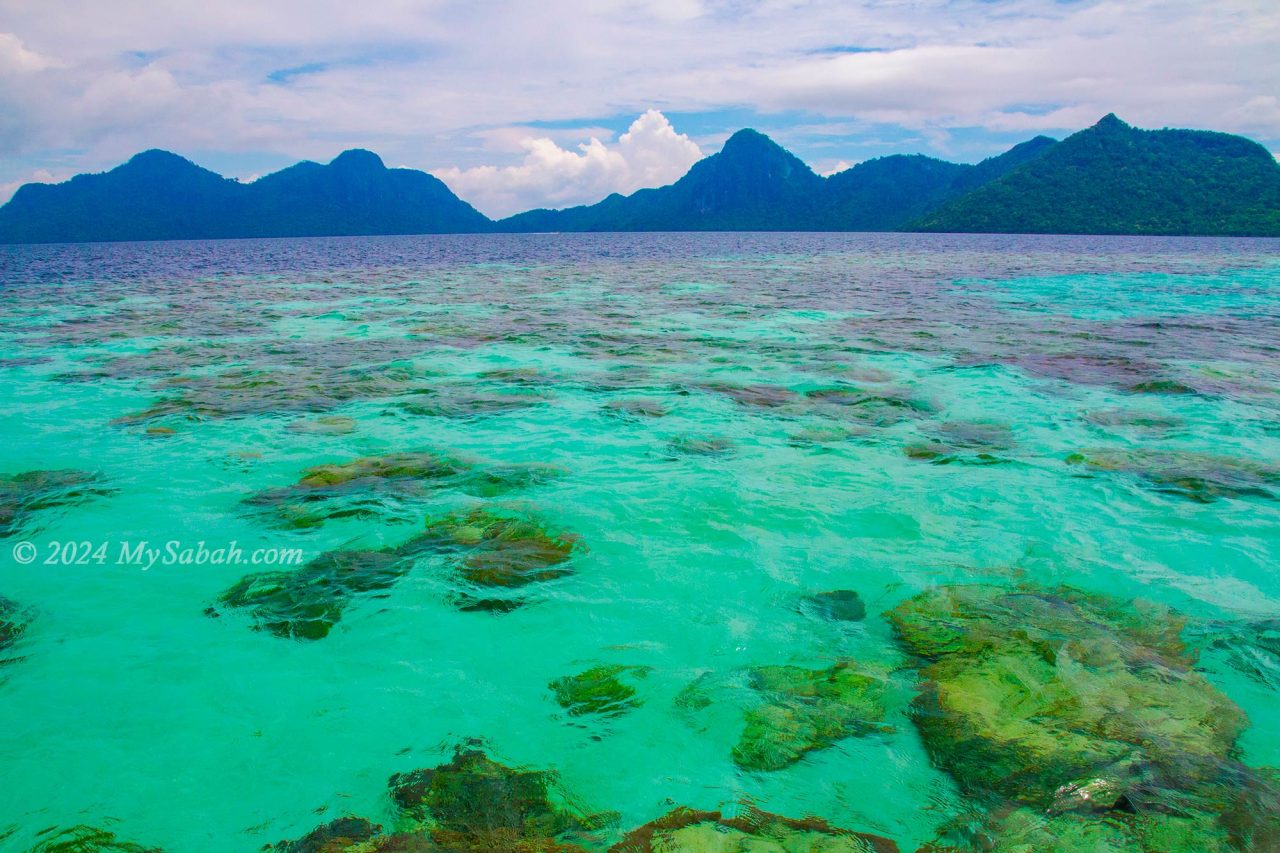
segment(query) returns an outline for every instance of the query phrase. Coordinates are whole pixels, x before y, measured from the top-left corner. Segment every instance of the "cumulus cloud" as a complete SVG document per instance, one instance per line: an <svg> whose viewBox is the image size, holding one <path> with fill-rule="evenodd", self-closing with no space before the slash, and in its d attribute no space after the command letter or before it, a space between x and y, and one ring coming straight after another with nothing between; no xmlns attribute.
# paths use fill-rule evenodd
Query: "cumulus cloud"
<svg viewBox="0 0 1280 853"><path fill-rule="evenodd" d="M549 137L527 137L518 143L525 153L521 162L513 166L435 169L433 173L484 213L492 217L502 217L538 206L563 207L595 202L613 192L627 194L640 188L665 185L679 178L703 155L699 146L686 135L677 133L663 113L650 109L636 119L614 145L608 145L595 136L577 146L577 151L566 149Z"/></svg>

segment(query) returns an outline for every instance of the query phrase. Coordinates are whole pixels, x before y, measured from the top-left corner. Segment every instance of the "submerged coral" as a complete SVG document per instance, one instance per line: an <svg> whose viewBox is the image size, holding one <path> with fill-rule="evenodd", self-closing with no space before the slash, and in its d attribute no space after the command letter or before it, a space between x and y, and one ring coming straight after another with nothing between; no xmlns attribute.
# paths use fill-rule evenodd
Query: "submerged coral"
<svg viewBox="0 0 1280 853"><path fill-rule="evenodd" d="M400 500L424 497L437 490L450 489L478 497L491 497L544 482L559 475L560 471L550 466L534 465L507 465L487 466L429 452L407 452L380 456L358 458L347 463L316 466L305 470L297 483L288 487L267 490L246 498L246 505L258 508L277 523L292 527L312 527L337 518L363 518L397 514Z"/></svg>
<svg viewBox="0 0 1280 853"><path fill-rule="evenodd" d="M904 421L928 417L936 412L936 407L930 402L913 397L906 393L884 389L873 393L847 386L815 389L807 392L804 396L823 411L878 427L890 426Z"/></svg>
<svg viewBox="0 0 1280 853"><path fill-rule="evenodd" d="M914 442L904 446L904 454L911 459L929 462L936 465L958 464L963 465L984 465L1005 464L1012 461L986 452L971 453L941 442Z"/></svg>
<svg viewBox="0 0 1280 853"><path fill-rule="evenodd" d="M603 407L606 413L621 416L635 418L658 418L666 416L669 410L658 400L643 398L632 398L610 401Z"/></svg>
<svg viewBox="0 0 1280 853"><path fill-rule="evenodd" d="M352 417L331 415L332 416L322 416L312 419L299 419L289 423L286 427L290 432L309 435L345 435L355 432L357 428L357 421Z"/></svg>
<svg viewBox="0 0 1280 853"><path fill-rule="evenodd" d="M549 399L545 394L506 392L499 393L455 390L448 393L434 393L418 395L412 400L398 404L399 410L412 415L461 419L506 413L543 405Z"/></svg>
<svg viewBox="0 0 1280 853"><path fill-rule="evenodd" d="M785 406L799 399L799 394L785 387L761 384L753 385L736 385L725 383L711 383L701 387L706 390L721 394L744 406L762 408L775 408Z"/></svg>
<svg viewBox="0 0 1280 853"><path fill-rule="evenodd" d="M801 609L818 617L833 621L856 622L865 618L866 607L858 593L854 590L838 589L806 595L801 599Z"/></svg>
<svg viewBox="0 0 1280 853"><path fill-rule="evenodd" d="M430 375L406 366L351 367L339 368L310 362L307 366L272 369L239 368L208 375L175 377L157 386L163 391L173 392L144 410L117 418L111 423L126 426L174 417L190 420L215 419L271 413L325 413L350 402L431 393Z"/></svg>
<svg viewBox="0 0 1280 853"><path fill-rule="evenodd" d="M278 853L340 853L360 847L382 832L382 827L363 818L347 816L332 821L317 828L302 838L295 841L282 841L270 848Z"/></svg>
<svg viewBox="0 0 1280 853"><path fill-rule="evenodd" d="M576 534L551 534L534 519L496 513L486 509L476 509L469 512L428 519L425 532L413 540L410 546L415 551L436 550L455 554L457 572L466 581L480 587L515 588L568 575L573 571L567 564L583 547Z"/></svg>
<svg viewBox="0 0 1280 853"><path fill-rule="evenodd" d="M388 590L412 568L415 555L410 544L399 548L326 552L296 570L259 573L244 577L220 596L217 603L232 608L248 608L253 616L255 629L269 632L279 637L303 640L317 640L326 637L338 622L353 599Z"/></svg>
<svg viewBox="0 0 1280 853"><path fill-rule="evenodd" d="M563 835L592 828L599 820L581 816L551 799L555 776L547 771L512 769L492 760L479 748L459 748L450 762L431 768L392 775L389 785L392 800L407 815L426 822L424 832L444 849L454 851L479 851L504 850L516 852L569 853L583 848L559 840Z"/></svg>
<svg viewBox="0 0 1280 853"><path fill-rule="evenodd" d="M231 608L249 608L257 628L280 636L312 641L326 637L354 599L386 592L414 567L418 559L432 555L449 558L461 579L474 587L510 590L572 573L568 563L582 547L575 535L552 535L531 519L478 510L428 520L424 531L397 547L369 550L349 550L324 553L297 570L260 573L245 577L221 595L217 603ZM468 595L456 601L460 608L504 612L520 605L519 599L479 597ZM324 473L316 475L322 483L350 472Z"/></svg>
<svg viewBox="0 0 1280 853"><path fill-rule="evenodd" d="M845 425L841 424L821 427L813 427L801 429L788 436L788 444L794 447L811 447L835 444L856 439L865 439L873 434L873 430L866 426L858 424L852 425Z"/></svg>
<svg viewBox="0 0 1280 853"><path fill-rule="evenodd" d="M969 465L985 465L1006 463L1012 461L998 454L1013 448L1014 442L1011 429L1007 425L990 422L949 421L937 425L930 431L931 439L907 444L904 451L909 458L925 461L938 465L956 464Z"/></svg>
<svg viewBox="0 0 1280 853"><path fill-rule="evenodd" d="M735 445L731 439L721 436L679 436L670 440L667 445L667 455L673 458L680 456L722 456L730 454L734 449Z"/></svg>
<svg viewBox="0 0 1280 853"><path fill-rule="evenodd" d="M26 628L28 619L20 607L14 602L0 595L0 654L16 643Z"/></svg>
<svg viewBox="0 0 1280 853"><path fill-rule="evenodd" d="M0 475L0 538L11 535L27 522L30 515L39 511L74 504L92 497L111 494L112 490L104 486L100 478L93 474L74 470L32 470L14 474Z"/></svg>
<svg viewBox="0 0 1280 853"><path fill-rule="evenodd" d="M1071 454L1066 459L1068 464L1093 472L1117 473L1132 476L1158 492L1177 496L1201 503L1210 503L1218 499L1252 497L1276 499L1276 488L1280 488L1280 466L1211 454L1183 451L1111 449L1094 449Z"/></svg>
<svg viewBox="0 0 1280 853"><path fill-rule="evenodd" d="M1177 380L1164 378L1166 379L1157 379L1147 380L1133 384L1125 389L1132 393L1175 395L1193 395L1199 393L1197 389Z"/></svg>
<svg viewBox="0 0 1280 853"><path fill-rule="evenodd" d="M1236 761L1236 740L1247 724L1243 712L1198 673L1181 638L1183 620L1163 606L1141 602L1125 603L1070 589L1005 588L975 585L935 588L903 603L888 614L905 646L923 660L914 719L932 759L972 795L991 798L1045 815L1090 815L1112 827L1078 826L1074 817L1044 831L1046 838L1059 831L1079 839L1102 838L1114 830L1123 843L1097 849L1156 851L1170 849L1144 841L1188 829L1170 816L1205 822L1243 850L1260 838L1275 838L1280 826L1268 803L1276 800L1276 789L1265 779ZM1004 845L1025 832L1020 828L995 830ZM1031 850L1041 828L1028 828Z"/></svg>
<svg viewBox="0 0 1280 853"><path fill-rule="evenodd" d="M1125 409L1111 408L1088 412L1084 416L1085 420L1095 425L1107 427L1127 427L1137 430L1159 433L1183 427L1184 421L1178 417L1152 412Z"/></svg>
<svg viewBox="0 0 1280 853"><path fill-rule="evenodd" d="M729 818L718 811L700 811L685 807L681 807L628 833L625 838L610 848L609 853L743 853L883 853L898 853L899 848L893 841L879 836L837 828L818 818L792 819L751 808L739 816Z"/></svg>
<svg viewBox="0 0 1280 853"><path fill-rule="evenodd" d="M744 769L756 771L779 770L794 763L809 752L826 748L843 738L884 730L887 684L883 678L861 672L851 662L840 662L826 669L812 670L794 666L769 666L753 669L750 674L752 686L764 696L766 702L745 712L745 728L732 754L735 763Z"/></svg>
<svg viewBox="0 0 1280 853"><path fill-rule="evenodd" d="M938 425L934 431L938 439L956 447L980 450L1007 450L1013 448L1015 442L1011 428L1006 424L989 421L947 421Z"/></svg>
<svg viewBox="0 0 1280 853"><path fill-rule="evenodd" d="M572 676L566 676L552 681L549 686L558 704L573 716L596 714L604 716L617 716L639 705L636 689L622 678L643 677L647 672L646 668L618 665L603 665L594 667Z"/></svg>
<svg viewBox="0 0 1280 853"><path fill-rule="evenodd" d="M1225 830L1210 819L1155 812L1140 816L1124 814L1102 820L1095 815L1074 813L1050 814L1025 807L1002 811L972 833L962 844L950 849L988 853L1078 853L1085 851L1100 853L1182 853L1187 850L1199 853L1227 853L1234 849Z"/></svg>
<svg viewBox="0 0 1280 853"><path fill-rule="evenodd" d="M46 830L40 833L40 840L30 849L29 853L162 853L161 848L150 847L118 839L115 834L107 830L85 825L80 825L60 830L54 829Z"/></svg>
<svg viewBox="0 0 1280 853"><path fill-rule="evenodd" d="M510 768L490 759L481 748L471 744L457 749L451 761L435 767L394 774L388 782L389 796L401 813L394 832L384 833L383 827L361 817L346 816L320 826L296 841L282 841L267 849L280 853L491 853L588 853L576 840L615 820L613 815L580 815L557 794L554 774L544 771Z"/></svg>

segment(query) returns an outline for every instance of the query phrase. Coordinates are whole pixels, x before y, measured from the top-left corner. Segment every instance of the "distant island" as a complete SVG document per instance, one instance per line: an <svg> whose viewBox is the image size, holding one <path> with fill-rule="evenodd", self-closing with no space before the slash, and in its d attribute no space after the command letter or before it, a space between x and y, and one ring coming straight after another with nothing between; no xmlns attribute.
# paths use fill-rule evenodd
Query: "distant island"
<svg viewBox="0 0 1280 853"><path fill-rule="evenodd" d="M676 183L563 210L533 210L498 221L490 220L426 172L389 168L371 151L348 150L326 165L304 162L246 184L224 178L177 155L157 150L143 152L110 172L77 176L62 184L25 184L0 211L0 243L23 243L457 233L660 231L904 231L1083 234L1280 236L1280 164L1263 146L1240 136L1197 130L1140 130L1109 114L1095 125L1059 141L1040 136L973 166L916 155L886 155L824 178L766 136L750 129L736 132L718 153L699 161Z"/></svg>

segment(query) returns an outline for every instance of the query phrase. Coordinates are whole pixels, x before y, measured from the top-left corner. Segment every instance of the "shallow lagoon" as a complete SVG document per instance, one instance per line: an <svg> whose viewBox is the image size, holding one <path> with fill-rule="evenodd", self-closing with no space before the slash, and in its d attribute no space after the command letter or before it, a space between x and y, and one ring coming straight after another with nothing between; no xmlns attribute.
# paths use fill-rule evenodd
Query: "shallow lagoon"
<svg viewBox="0 0 1280 853"><path fill-rule="evenodd" d="M1077 590L1165 604L1188 619L1181 634L1199 676L1248 717L1230 759L1255 768L1280 761L1280 579L1280 242L1239 240L740 234L441 237L0 248L0 473L73 470L93 475L90 484L15 485L0 551L0 594L21 609L23 629L0 657L0 849L26 850L46 828L90 824L166 850L256 850L350 813L394 825L389 776L445 763L472 738L503 765L555 770L562 795L586 813L617 812L574 842L602 849L675 807L760 809L888 837L908 851L1002 808L937 767L912 720L919 668L884 614L940 584ZM263 629L261 612L224 599L241 578L277 566L116 564L120 544L146 541L326 554L383 554L334 564L387 567L387 583L345 585L326 570L296 586L339 591L339 615L319 638ZM848 661L875 684L875 702L825 715L819 736L763 755L745 731L776 712L808 721L827 692L768 686L797 670L844 672ZM405 452L429 455L447 474L335 476L331 467ZM109 543L103 562L45 565L53 542ZM18 540L37 545L37 562L20 566L11 552Z"/></svg>

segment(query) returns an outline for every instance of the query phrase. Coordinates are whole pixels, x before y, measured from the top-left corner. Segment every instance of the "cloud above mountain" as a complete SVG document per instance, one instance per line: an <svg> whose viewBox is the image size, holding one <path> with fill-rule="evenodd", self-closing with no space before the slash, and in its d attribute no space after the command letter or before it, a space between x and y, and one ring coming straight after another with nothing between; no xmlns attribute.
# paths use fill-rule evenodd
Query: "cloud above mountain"
<svg viewBox="0 0 1280 853"><path fill-rule="evenodd" d="M145 147L168 147L232 174L259 173L302 157L325 161L344 147L371 147L391 162L443 170L491 197L495 210L513 201L496 197L482 168L522 184L512 197L541 204L571 203L587 190L624 190L645 167L634 166L620 139L634 117L655 109L708 150L743 124L762 128L814 163L854 162L891 151L915 151L977 160L1032 132L1068 133L1112 110L1140 125L1206 127L1253 135L1274 149L1280 146L1280 9L1273 0L917 0L544 0L536 5L512 0L369 0L365 3L232 0L217 3L65 0L56 5L0 0L0 185L25 179L41 169L56 173L104 168ZM662 165L680 153L663 147ZM599 128L574 138L568 130Z"/></svg>
<svg viewBox="0 0 1280 853"><path fill-rule="evenodd" d="M613 145L594 137L570 151L548 137L528 136L518 143L525 153L519 164L500 167L486 165L463 169L455 168L434 169L434 173L455 192L494 219L539 206L564 207L595 202L613 192L627 194L641 188L661 186L679 179L703 154L699 146L685 134L678 134L661 111L650 110L638 117Z"/></svg>

